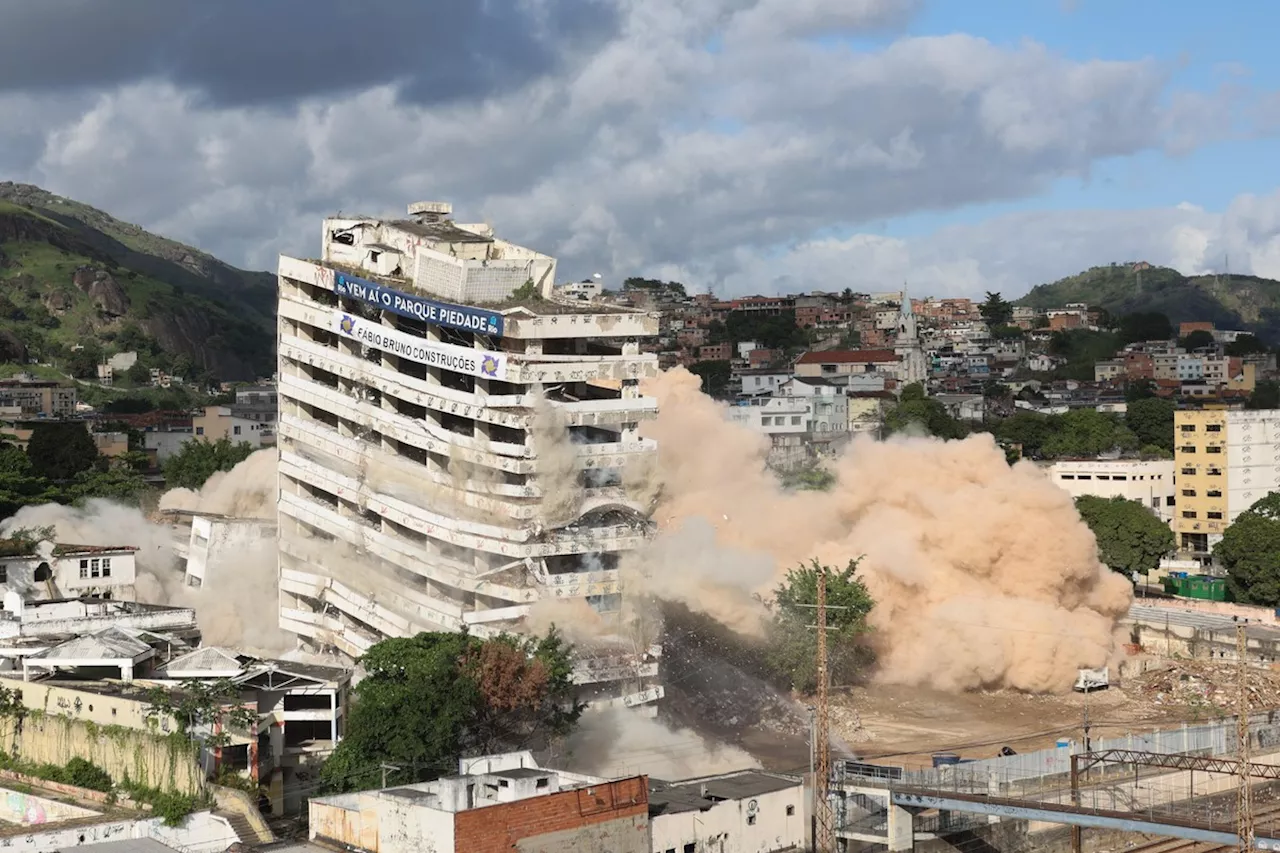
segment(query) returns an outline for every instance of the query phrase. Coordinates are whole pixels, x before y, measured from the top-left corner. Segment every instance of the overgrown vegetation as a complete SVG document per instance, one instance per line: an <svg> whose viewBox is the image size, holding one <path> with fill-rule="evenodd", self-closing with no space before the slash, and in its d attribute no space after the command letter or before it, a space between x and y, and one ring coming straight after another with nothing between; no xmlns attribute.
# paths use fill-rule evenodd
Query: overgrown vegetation
<svg viewBox="0 0 1280 853"><path fill-rule="evenodd" d="M114 462L99 454L83 424L51 423L36 425L27 453L0 436L0 519L11 516L24 506L51 503L76 504L90 498L108 498L122 503L137 504L148 488L132 457ZM59 440L66 440L65 446L58 444Z"/></svg>
<svg viewBox="0 0 1280 853"><path fill-rule="evenodd" d="M367 674L355 689L348 713L344 737L321 771L325 787L333 791L363 790L381 785L383 763L399 768L386 774L388 785L427 780L456 768L457 755L518 749L569 733L584 708L574 701L569 646L553 628L546 637L501 637L482 640L463 633L422 633L414 637L388 639L374 645L360 661Z"/></svg>
<svg viewBox="0 0 1280 853"><path fill-rule="evenodd" d="M166 484L169 488L178 487L197 490L215 473L229 470L253 453L255 448L244 442L233 443L230 439L224 437L213 443L205 439L197 439L187 442L180 450L166 461L163 468Z"/></svg>
<svg viewBox="0 0 1280 853"><path fill-rule="evenodd" d="M1093 496L1082 496L1074 500L1078 511L1095 536L1100 560L1114 571L1129 577L1135 572L1145 574L1158 565L1160 558L1174 550L1175 540L1170 528L1153 510L1138 502L1120 497L1108 498Z"/></svg>
<svg viewBox="0 0 1280 853"><path fill-rule="evenodd" d="M850 560L844 569L835 570L814 560L809 564L792 569L775 591L774 599L767 604L773 616L766 653L767 666L778 681L798 691L808 693L817 688L816 648L817 592L819 572L826 575L828 666L831 685L850 684L872 661L872 654L861 639L868 629L866 619L875 604L861 578L857 576L858 560Z"/></svg>

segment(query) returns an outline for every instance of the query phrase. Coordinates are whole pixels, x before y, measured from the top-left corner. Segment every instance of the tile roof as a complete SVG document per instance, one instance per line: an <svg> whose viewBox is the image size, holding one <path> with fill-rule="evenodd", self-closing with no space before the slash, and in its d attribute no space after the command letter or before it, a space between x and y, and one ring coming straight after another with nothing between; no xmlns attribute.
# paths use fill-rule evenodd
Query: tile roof
<svg viewBox="0 0 1280 853"><path fill-rule="evenodd" d="M865 363L897 362L897 356L892 350L866 350L844 351L832 350L834 351L807 352L798 359L797 364Z"/></svg>

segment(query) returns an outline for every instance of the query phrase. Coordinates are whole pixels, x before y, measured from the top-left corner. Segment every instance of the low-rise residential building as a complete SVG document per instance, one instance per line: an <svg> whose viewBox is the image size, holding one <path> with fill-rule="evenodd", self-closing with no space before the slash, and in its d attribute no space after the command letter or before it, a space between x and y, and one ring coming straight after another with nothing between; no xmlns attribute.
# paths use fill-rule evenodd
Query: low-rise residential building
<svg viewBox="0 0 1280 853"><path fill-rule="evenodd" d="M1126 372L1126 362L1121 359L1111 359L1113 360L1096 361L1094 367L1094 381L1099 382L1108 382L1123 377Z"/></svg>
<svg viewBox="0 0 1280 853"><path fill-rule="evenodd" d="M210 442L216 442L224 438L234 443L246 443L255 448L262 446L264 434L269 434L270 430L266 422L253 420L237 415L232 406L207 406L203 414L192 418L194 436Z"/></svg>
<svg viewBox="0 0 1280 853"><path fill-rule="evenodd" d="M755 770L744 770L735 772L674 782L649 780L649 818L652 853L683 853L687 851L724 851L728 853L776 853L804 850L808 839L808 823L803 782L795 777Z"/></svg>
<svg viewBox="0 0 1280 853"><path fill-rule="evenodd" d="M804 398L808 404L806 432L816 433L847 432L848 420L847 398L843 390L825 379L809 377L794 377L782 385L778 392L781 397Z"/></svg>
<svg viewBox="0 0 1280 853"><path fill-rule="evenodd" d="M131 601L135 599L136 566L135 561L136 547L128 546L107 547L65 544L19 542L14 540L1 540L0 547L0 583L5 591L16 591L23 599L60 598L65 594Z"/></svg>
<svg viewBox="0 0 1280 853"><path fill-rule="evenodd" d="M64 385L56 381L37 379L26 374L20 374L14 377L0 380L0 408L15 408L24 416L35 416L51 418L65 418L74 416L76 412L77 394L74 386Z"/></svg>
<svg viewBox="0 0 1280 853"><path fill-rule="evenodd" d="M829 351L814 351L803 354L794 365L795 376L825 378L829 379L839 376L860 373L882 372L892 376L897 376L899 362L896 353L891 350L833 350ZM897 311L894 315L896 325Z"/></svg>
<svg viewBox="0 0 1280 853"><path fill-rule="evenodd" d="M896 399L892 392L883 390L861 391L850 390L847 395L848 431L853 436L866 436L878 438L882 428L887 410L892 407Z"/></svg>
<svg viewBox="0 0 1280 853"><path fill-rule="evenodd" d="M738 370L737 373L741 379L741 396L748 397L767 396L776 393L779 387L792 377L788 370L762 368Z"/></svg>
<svg viewBox="0 0 1280 853"><path fill-rule="evenodd" d="M731 359L733 354L732 344L728 342L717 344L710 344L697 347L697 361L726 361Z"/></svg>
<svg viewBox="0 0 1280 853"><path fill-rule="evenodd" d="M536 853L570 850L580 853L650 853L648 779L643 776L609 779L540 768L528 752L460 760L458 774L423 783L310 799L308 828L311 840L366 853L470 853L515 849Z"/></svg>
<svg viewBox="0 0 1280 853"><path fill-rule="evenodd" d="M770 436L786 434L802 434L808 431L811 407L808 399L800 397L771 396L741 401L728 409L728 417L733 422Z"/></svg>
<svg viewBox="0 0 1280 853"><path fill-rule="evenodd" d="M128 434L123 432L93 432L92 437L96 448L101 455L110 458L117 458L129 451Z"/></svg>
<svg viewBox="0 0 1280 853"><path fill-rule="evenodd" d="M1083 460L1059 460L1046 467L1047 474L1054 483L1074 497L1093 496L1105 498L1120 497L1139 502L1167 523L1173 523L1176 507L1175 462L1170 460L1087 459Z"/></svg>

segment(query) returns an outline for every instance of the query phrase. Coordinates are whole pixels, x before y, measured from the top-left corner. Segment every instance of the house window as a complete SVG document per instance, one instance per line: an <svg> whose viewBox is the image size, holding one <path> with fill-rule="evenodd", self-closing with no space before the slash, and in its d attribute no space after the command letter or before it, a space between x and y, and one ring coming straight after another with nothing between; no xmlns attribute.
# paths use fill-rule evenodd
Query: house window
<svg viewBox="0 0 1280 853"><path fill-rule="evenodd" d="M1210 424L1206 426L1206 431L1211 432L1219 432L1223 429L1221 424Z"/></svg>
<svg viewBox="0 0 1280 853"><path fill-rule="evenodd" d="M1219 520L1223 518L1223 512L1208 511L1206 516L1210 519L1215 519Z"/></svg>
<svg viewBox="0 0 1280 853"><path fill-rule="evenodd" d="M1109 480L1111 479L1110 475L1100 474L1096 476L1098 480Z"/></svg>
<svg viewBox="0 0 1280 853"><path fill-rule="evenodd" d="M688 843L683 846L683 853L696 853L696 847L695 843Z"/></svg>
<svg viewBox="0 0 1280 853"><path fill-rule="evenodd" d="M91 561L91 569L90 573L91 577L96 578L100 576L100 560L94 557Z"/></svg>
<svg viewBox="0 0 1280 853"><path fill-rule="evenodd" d="M1195 426L1191 424L1183 424L1180 428L1183 433L1190 433L1195 431Z"/></svg>
<svg viewBox="0 0 1280 853"><path fill-rule="evenodd" d="M786 805L786 816L795 816L795 805Z"/></svg>
<svg viewBox="0 0 1280 853"><path fill-rule="evenodd" d="M1195 497L1196 493L1194 489L1183 489L1181 493L1183 497Z"/></svg>
<svg viewBox="0 0 1280 853"><path fill-rule="evenodd" d="M753 815L748 815L747 821L748 825L755 825L756 821L757 815L751 814Z"/></svg>
<svg viewBox="0 0 1280 853"><path fill-rule="evenodd" d="M1222 498L1222 492L1218 489L1211 489L1206 492L1207 497L1214 498Z"/></svg>
<svg viewBox="0 0 1280 853"><path fill-rule="evenodd" d="M79 561L79 578L85 579L89 577L89 562L86 558Z"/></svg>
<svg viewBox="0 0 1280 853"><path fill-rule="evenodd" d="M1175 506L1175 498L1172 496L1168 496L1166 499L1166 506Z"/></svg>
<svg viewBox="0 0 1280 853"><path fill-rule="evenodd" d="M1093 475L1086 474L1080 474L1078 477L1079 480L1091 480Z"/></svg>
<svg viewBox="0 0 1280 853"><path fill-rule="evenodd" d="M1196 448L1193 446L1186 446L1179 448L1180 452L1188 454L1193 454L1196 452Z"/></svg>
<svg viewBox="0 0 1280 853"><path fill-rule="evenodd" d="M1064 474L1060 476L1062 480L1074 480L1076 475L1072 474Z"/></svg>
<svg viewBox="0 0 1280 853"><path fill-rule="evenodd" d="M1185 467L1180 471L1184 475L1195 475L1196 471L1195 467Z"/></svg>
<svg viewBox="0 0 1280 853"><path fill-rule="evenodd" d="M801 416L791 416L791 425L799 425L801 421Z"/></svg>
<svg viewBox="0 0 1280 853"><path fill-rule="evenodd" d="M768 426L772 424L772 417L762 417L761 422L762 426Z"/></svg>
<svg viewBox="0 0 1280 853"><path fill-rule="evenodd" d="M1217 454L1221 454L1222 450L1221 446L1210 446L1206 448L1206 453Z"/></svg>
<svg viewBox="0 0 1280 853"><path fill-rule="evenodd" d="M1127 481L1127 475L1114 475L1112 480L1121 481Z"/></svg>
<svg viewBox="0 0 1280 853"><path fill-rule="evenodd" d="M111 576L111 562L110 558L103 558L102 563L101 576L105 578Z"/></svg>
<svg viewBox="0 0 1280 853"><path fill-rule="evenodd" d="M1185 510L1181 513L1183 518L1192 519L1196 518L1197 516L1196 512L1192 510Z"/></svg>
<svg viewBox="0 0 1280 853"><path fill-rule="evenodd" d="M198 425L195 429L195 434L199 436L204 435L204 427Z"/></svg>
<svg viewBox="0 0 1280 853"><path fill-rule="evenodd" d="M233 425L233 434L237 435L241 435L241 425Z"/></svg>

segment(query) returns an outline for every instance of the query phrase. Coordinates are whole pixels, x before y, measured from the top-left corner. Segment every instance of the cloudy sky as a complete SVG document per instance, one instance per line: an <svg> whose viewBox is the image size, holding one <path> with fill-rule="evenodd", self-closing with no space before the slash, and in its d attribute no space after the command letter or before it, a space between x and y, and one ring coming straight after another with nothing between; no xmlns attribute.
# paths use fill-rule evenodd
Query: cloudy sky
<svg viewBox="0 0 1280 853"><path fill-rule="evenodd" d="M996 288L1010 295L1096 263L1143 258L1191 272L1222 268L1280 278L1280 182L1275 153L1280 124L1280 59L1272 42L1280 8L1262 0L1218 4L1192 0L385 0L0 0L0 178L39 184L247 267L272 268L278 253L316 254L321 216L331 212L397 213L411 200L450 200L462 221L488 220L506 237L561 257L563 276L653 274L724 294L819 289L888 289L905 280L916 294L973 295Z"/></svg>

